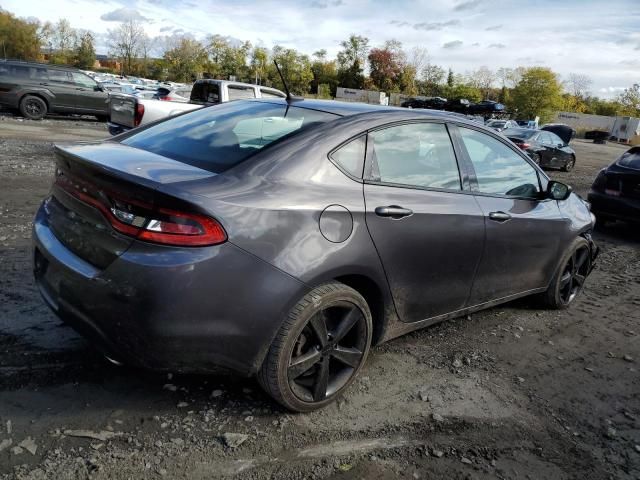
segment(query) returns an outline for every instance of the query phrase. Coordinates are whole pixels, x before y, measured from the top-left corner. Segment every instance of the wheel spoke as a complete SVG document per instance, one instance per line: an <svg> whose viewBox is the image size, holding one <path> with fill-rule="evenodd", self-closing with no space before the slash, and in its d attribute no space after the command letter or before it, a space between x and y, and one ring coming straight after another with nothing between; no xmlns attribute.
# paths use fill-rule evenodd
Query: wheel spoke
<svg viewBox="0 0 640 480"><path fill-rule="evenodd" d="M321 352L317 350L313 349L307 353L293 359L288 369L289 378L293 380L297 378L306 372L321 360Z"/></svg>
<svg viewBox="0 0 640 480"><path fill-rule="evenodd" d="M340 322L336 329L333 333L333 337L336 342L338 342L344 338L354 326L362 316L362 314L358 308L355 307L350 310Z"/></svg>
<svg viewBox="0 0 640 480"><path fill-rule="evenodd" d="M326 325L326 321L323 311L319 312L310 319L309 324L315 335L321 347L324 347L328 342L328 334Z"/></svg>
<svg viewBox="0 0 640 480"><path fill-rule="evenodd" d="M330 358L326 357L321 361L319 370L314 384L313 391L313 397L314 401L321 401L325 399L328 386L329 378L329 359Z"/></svg>
<svg viewBox="0 0 640 480"><path fill-rule="evenodd" d="M331 356L344 364L353 368L357 368L359 364L362 357L362 352L356 348L348 347L344 347L337 345L335 349L331 351Z"/></svg>
<svg viewBox="0 0 640 480"><path fill-rule="evenodd" d="M572 255L571 256L571 272L575 272L576 269L577 251L573 251Z"/></svg>
<svg viewBox="0 0 640 480"><path fill-rule="evenodd" d="M585 276L584 276L580 274L575 274L573 278L575 282L576 283L577 283L579 287L582 287L584 284L585 280Z"/></svg>
<svg viewBox="0 0 640 480"><path fill-rule="evenodd" d="M560 283L561 288L564 288L571 280L572 275L571 274L570 272L566 272L561 278Z"/></svg>

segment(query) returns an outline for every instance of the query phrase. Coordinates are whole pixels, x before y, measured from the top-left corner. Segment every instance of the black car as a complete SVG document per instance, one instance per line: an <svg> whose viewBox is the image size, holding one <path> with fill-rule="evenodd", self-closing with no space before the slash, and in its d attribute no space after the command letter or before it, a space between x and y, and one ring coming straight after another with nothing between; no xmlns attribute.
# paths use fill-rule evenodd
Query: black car
<svg viewBox="0 0 640 480"><path fill-rule="evenodd" d="M574 167L576 159L575 151L554 133L547 131L523 128L510 128L501 133L508 138L531 157L535 163L539 164L542 168L555 168L569 171Z"/></svg>
<svg viewBox="0 0 640 480"><path fill-rule="evenodd" d="M59 113L95 115L100 120L107 120L109 116L109 94L93 79L75 68L31 62L12 60L0 60L0 105L10 109L17 109L24 117L35 120L41 119L49 113Z"/></svg>
<svg viewBox="0 0 640 480"><path fill-rule="evenodd" d="M412 98L402 103L401 106L405 108L414 108L443 110L446 109L447 103L447 99L440 97L428 97L426 98Z"/></svg>
<svg viewBox="0 0 640 480"><path fill-rule="evenodd" d="M598 249L589 235L595 222L586 204L565 185L551 180L523 152L494 130L442 112L313 100L258 99L232 101L138 128L110 140L57 147L55 182L33 221L35 280L46 304L120 363L177 371L210 371L224 365L245 375L255 375L268 394L291 410L308 411L327 405L346 389L364 365L370 346L437 322L536 293L551 308L569 308L582 289Z"/></svg>
<svg viewBox="0 0 640 480"><path fill-rule="evenodd" d="M472 103L468 105L468 113L472 115L489 115L497 113L501 113L505 111L505 106L501 103L489 100L485 100L477 103Z"/></svg>
<svg viewBox="0 0 640 480"><path fill-rule="evenodd" d="M640 146L634 146L609 166L601 170L593 183L588 199L597 215L598 220L600 223L615 219L632 222L640 222Z"/></svg>
<svg viewBox="0 0 640 480"><path fill-rule="evenodd" d="M566 143L569 144L572 139L576 137L576 131L568 125L564 124L551 123L553 124L546 124L539 129L551 132L555 134L559 137Z"/></svg>

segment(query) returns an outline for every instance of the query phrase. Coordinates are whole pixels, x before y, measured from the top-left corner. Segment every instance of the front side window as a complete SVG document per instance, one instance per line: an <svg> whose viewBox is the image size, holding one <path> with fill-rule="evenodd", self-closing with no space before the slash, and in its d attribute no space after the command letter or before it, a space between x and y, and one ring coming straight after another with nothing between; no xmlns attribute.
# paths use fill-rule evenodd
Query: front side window
<svg viewBox="0 0 640 480"><path fill-rule="evenodd" d="M373 143L372 150L371 180L417 187L457 190L461 190L461 184L459 172L452 144L445 125L432 123L416 123L387 128L370 133L369 141Z"/></svg>
<svg viewBox="0 0 640 480"><path fill-rule="evenodd" d="M86 75L79 73L73 72L71 73L73 80L74 84L79 87L88 88L93 89L97 84L96 82Z"/></svg>
<svg viewBox="0 0 640 480"><path fill-rule="evenodd" d="M360 178L362 175L366 144L366 140L364 136L361 136L344 145L335 151L330 155L332 160L352 176Z"/></svg>
<svg viewBox="0 0 640 480"><path fill-rule="evenodd" d="M474 168L480 192L484 193L510 196L536 198L540 190L537 172L529 163L506 145L489 135L467 128L459 127L460 134Z"/></svg>
<svg viewBox="0 0 640 480"><path fill-rule="evenodd" d="M256 102L228 102L212 108L205 108L172 118L134 134L121 142L126 145L148 151L216 173L220 173L242 162L257 152L285 136L292 135L338 118L337 115L298 107Z"/></svg>

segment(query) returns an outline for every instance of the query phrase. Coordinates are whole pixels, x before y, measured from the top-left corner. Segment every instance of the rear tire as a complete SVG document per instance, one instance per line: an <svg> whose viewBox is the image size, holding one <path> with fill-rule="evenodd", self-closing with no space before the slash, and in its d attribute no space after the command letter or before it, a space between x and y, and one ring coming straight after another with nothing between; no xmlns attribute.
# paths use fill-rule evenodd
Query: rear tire
<svg viewBox="0 0 640 480"><path fill-rule="evenodd" d="M590 247L588 241L582 237L577 237L563 256L556 272L547 291L542 294L542 302L547 308L554 309L564 309L570 306L582 290L587 276L591 269L591 256Z"/></svg>
<svg viewBox="0 0 640 480"><path fill-rule="evenodd" d="M21 115L28 119L35 120L40 120L46 116L48 109L46 102L41 98L34 95L26 95L21 99L19 108Z"/></svg>
<svg viewBox="0 0 640 480"><path fill-rule="evenodd" d="M365 362L372 340L372 317L367 303L357 291L341 283L335 282L322 285L309 292L294 306L275 337L257 377L262 388L279 403L288 409L297 412L309 412L323 407L334 401L354 380Z"/></svg>

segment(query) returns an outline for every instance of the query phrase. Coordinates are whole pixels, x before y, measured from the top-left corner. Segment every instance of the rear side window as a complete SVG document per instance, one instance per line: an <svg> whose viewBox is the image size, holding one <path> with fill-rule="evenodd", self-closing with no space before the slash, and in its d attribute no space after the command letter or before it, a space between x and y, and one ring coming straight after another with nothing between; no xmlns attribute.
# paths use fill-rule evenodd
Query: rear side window
<svg viewBox="0 0 640 480"><path fill-rule="evenodd" d="M430 188L461 190L461 182L455 154L446 128L444 124L417 123L391 127L373 132L369 135L369 141L373 142L372 153L371 180L402 185Z"/></svg>
<svg viewBox="0 0 640 480"><path fill-rule="evenodd" d="M51 69L47 69L48 76L50 81L62 83L72 83L69 73L64 71Z"/></svg>
<svg viewBox="0 0 640 480"><path fill-rule="evenodd" d="M337 115L298 107L256 102L232 102L222 104L213 108L205 108L167 120L133 135L122 141L123 144L148 151L216 173L220 173L240 163L262 149L282 138L338 118Z"/></svg>
<svg viewBox="0 0 640 480"><path fill-rule="evenodd" d="M285 98L280 94L264 89L260 89L262 99L263 98Z"/></svg>
<svg viewBox="0 0 640 480"><path fill-rule="evenodd" d="M234 85L228 85L229 100L246 99L251 99L255 98L255 92L254 88L250 87L246 87Z"/></svg>
<svg viewBox="0 0 640 480"><path fill-rule="evenodd" d="M474 168L480 192L484 193L509 196L536 198L539 191L539 181L535 169L526 161L506 145L486 134L460 126L459 130L464 144Z"/></svg>
<svg viewBox="0 0 640 480"><path fill-rule="evenodd" d="M207 103L211 104L220 102L220 92L218 83L204 82L196 82L193 87L190 98L191 101L197 103Z"/></svg>
<svg viewBox="0 0 640 480"><path fill-rule="evenodd" d="M362 176L366 145L366 138L362 136L351 141L333 152L330 156L333 161L348 173L354 177L361 178Z"/></svg>

